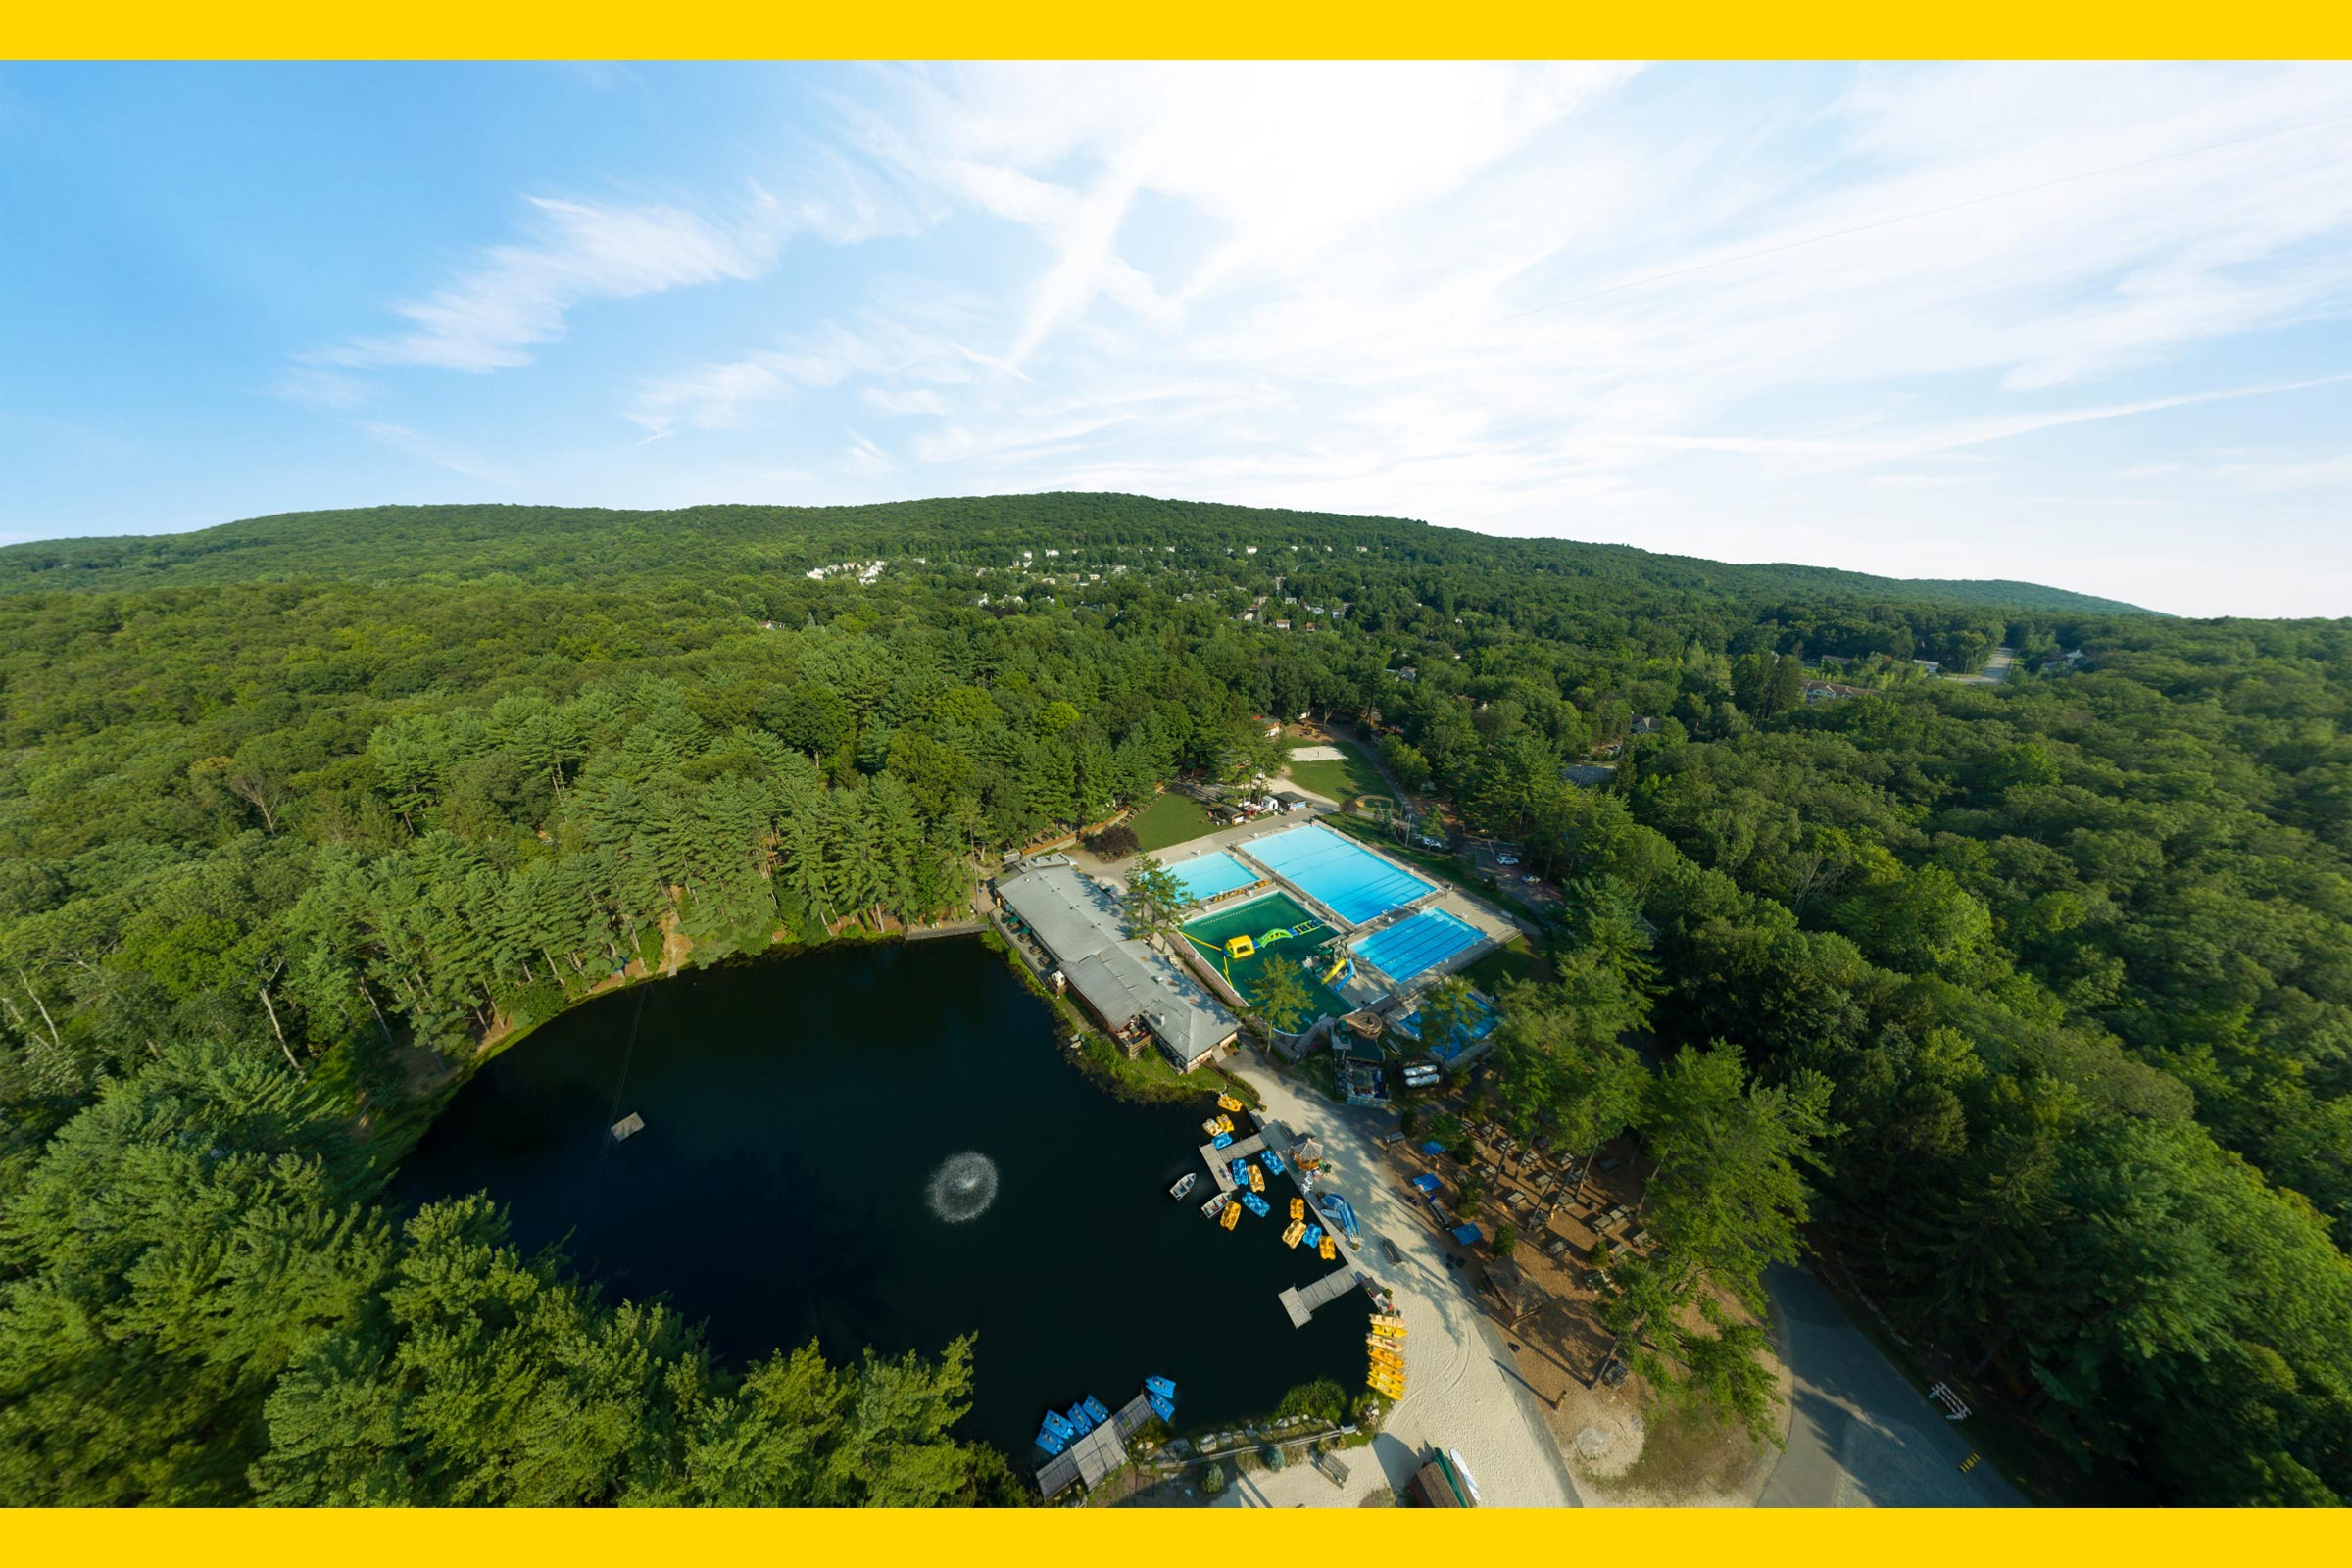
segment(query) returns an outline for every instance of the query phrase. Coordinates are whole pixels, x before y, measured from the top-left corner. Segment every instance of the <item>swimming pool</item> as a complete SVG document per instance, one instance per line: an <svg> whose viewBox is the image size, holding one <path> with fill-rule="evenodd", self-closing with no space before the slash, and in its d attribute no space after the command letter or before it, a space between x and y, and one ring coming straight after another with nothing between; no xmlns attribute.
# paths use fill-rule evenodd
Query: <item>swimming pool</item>
<svg viewBox="0 0 2352 1568"><path fill-rule="evenodd" d="M1221 851L1213 851L1166 868L1170 875L1180 884L1187 899L1195 903L1203 903L1260 880L1259 874Z"/></svg>
<svg viewBox="0 0 2352 1568"><path fill-rule="evenodd" d="M1427 909L1349 945L1361 958L1403 984L1484 939L1476 927L1444 909Z"/></svg>
<svg viewBox="0 0 2352 1568"><path fill-rule="evenodd" d="M1286 893L1274 892L1227 906L1190 921L1181 929L1205 962L1214 967L1253 1005L1261 1001L1263 974L1276 963L1293 967L1305 984L1311 1009L1306 1017L1341 1016L1352 1010L1352 1004L1323 983L1322 976L1333 968L1330 944L1335 933ZM1232 959L1223 947L1232 937L1251 936L1256 951L1248 958ZM1283 931L1298 932L1267 941L1269 934Z"/></svg>
<svg viewBox="0 0 2352 1568"><path fill-rule="evenodd" d="M1431 892L1432 884L1396 867L1348 839L1319 824L1309 824L1250 842L1243 847L1250 856L1307 893L1350 924L1360 924Z"/></svg>

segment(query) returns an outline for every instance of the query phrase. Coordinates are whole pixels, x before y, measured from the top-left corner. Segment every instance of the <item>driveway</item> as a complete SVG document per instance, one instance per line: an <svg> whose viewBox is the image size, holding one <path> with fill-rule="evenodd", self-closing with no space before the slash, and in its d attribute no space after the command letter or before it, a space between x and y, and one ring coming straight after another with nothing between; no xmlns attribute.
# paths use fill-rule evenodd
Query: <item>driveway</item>
<svg viewBox="0 0 2352 1568"><path fill-rule="evenodd" d="M1758 1499L1758 1506L2022 1507L2027 1501L1986 1463L1964 1474L1959 1468L1973 1450L1966 1421L1953 1423L1924 1398L1848 1318L1814 1274L1780 1266L1766 1276L1785 1358L1792 1374L1792 1419L1786 1448Z"/></svg>

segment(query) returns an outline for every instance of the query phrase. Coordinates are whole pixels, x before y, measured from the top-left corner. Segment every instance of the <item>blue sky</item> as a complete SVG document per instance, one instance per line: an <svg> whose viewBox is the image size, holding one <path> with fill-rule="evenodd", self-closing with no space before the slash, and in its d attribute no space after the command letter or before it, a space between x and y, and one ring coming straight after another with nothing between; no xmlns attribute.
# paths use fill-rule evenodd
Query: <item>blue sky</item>
<svg viewBox="0 0 2352 1568"><path fill-rule="evenodd" d="M20 66L0 68L0 540L190 528L268 512L386 502L536 501L654 507L724 500L808 503L1080 487L1400 515L1497 532L1556 534L1740 561L1793 560L1903 575L2029 577L2188 613L2352 615L2352 71L2330 66L1242 66L1220 67Z"/></svg>

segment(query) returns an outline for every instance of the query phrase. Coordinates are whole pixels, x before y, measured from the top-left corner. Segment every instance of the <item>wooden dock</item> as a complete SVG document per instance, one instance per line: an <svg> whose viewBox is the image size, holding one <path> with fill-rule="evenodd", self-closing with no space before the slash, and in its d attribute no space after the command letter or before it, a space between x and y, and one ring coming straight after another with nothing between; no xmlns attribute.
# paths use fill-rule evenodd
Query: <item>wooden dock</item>
<svg viewBox="0 0 2352 1568"><path fill-rule="evenodd" d="M1074 1483L1092 1487L1128 1461L1126 1440L1155 1418L1147 1394L1141 1394L1113 1414L1110 1420L1071 1442L1061 1454L1054 1456L1035 1472L1042 1496L1048 1501Z"/></svg>
<svg viewBox="0 0 2352 1568"><path fill-rule="evenodd" d="M1290 1135L1279 1122L1269 1120L1261 1123L1258 1131L1222 1149L1206 1143L1199 1147L1200 1154L1220 1191L1232 1191L1236 1189L1229 1167L1232 1161L1261 1154L1270 1147L1286 1154L1285 1165L1288 1170L1287 1152L1292 1142Z"/></svg>
<svg viewBox="0 0 2352 1568"><path fill-rule="evenodd" d="M1360 1287L1367 1287L1373 1282L1350 1262L1314 1282L1302 1290L1288 1287L1280 1293L1279 1298L1295 1328L1305 1326L1315 1311Z"/></svg>

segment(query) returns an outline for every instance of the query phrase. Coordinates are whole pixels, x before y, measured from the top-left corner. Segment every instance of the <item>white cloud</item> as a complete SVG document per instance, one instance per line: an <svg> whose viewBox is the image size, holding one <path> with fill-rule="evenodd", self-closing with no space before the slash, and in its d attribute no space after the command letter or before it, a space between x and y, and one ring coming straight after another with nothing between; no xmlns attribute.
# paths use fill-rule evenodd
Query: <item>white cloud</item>
<svg viewBox="0 0 2352 1568"><path fill-rule="evenodd" d="M514 487L519 481L511 470L402 424L371 421L358 425L364 434L382 445L458 474L505 487Z"/></svg>
<svg viewBox="0 0 2352 1568"><path fill-rule="evenodd" d="M494 247L440 289L425 298L392 306L414 328L396 335L365 337L316 352L317 361L355 368L413 366L480 372L528 364L534 349L564 336L567 312L588 302L632 298L675 288L755 277L771 267L787 228L774 199L758 192L743 213L717 220L671 206L624 207L533 196L532 239Z"/></svg>

